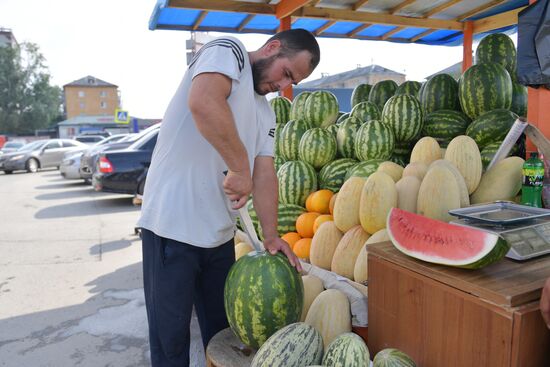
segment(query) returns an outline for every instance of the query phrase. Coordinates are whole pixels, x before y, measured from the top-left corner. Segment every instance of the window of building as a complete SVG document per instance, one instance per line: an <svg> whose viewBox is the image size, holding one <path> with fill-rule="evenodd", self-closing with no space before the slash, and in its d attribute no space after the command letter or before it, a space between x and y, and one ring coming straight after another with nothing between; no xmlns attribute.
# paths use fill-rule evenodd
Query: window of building
<svg viewBox="0 0 550 367"><path fill-rule="evenodd" d="M85 103L84 102L80 102L80 109L84 109L85 107Z"/></svg>
<svg viewBox="0 0 550 367"><path fill-rule="evenodd" d="M82 98L85 97L85 92L83 91L79 91L78 93L78 97Z"/></svg>
<svg viewBox="0 0 550 367"><path fill-rule="evenodd" d="M107 102L103 101L101 101L100 104L100 108L105 109L107 108Z"/></svg>
<svg viewBox="0 0 550 367"><path fill-rule="evenodd" d="M107 97L107 92L105 91L100 91L100 97Z"/></svg>

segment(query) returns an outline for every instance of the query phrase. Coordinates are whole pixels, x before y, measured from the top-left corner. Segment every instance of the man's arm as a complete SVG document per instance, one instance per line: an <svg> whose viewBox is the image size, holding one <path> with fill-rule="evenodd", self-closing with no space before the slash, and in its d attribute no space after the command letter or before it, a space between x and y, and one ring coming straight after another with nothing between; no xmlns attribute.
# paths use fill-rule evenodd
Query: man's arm
<svg viewBox="0 0 550 367"><path fill-rule="evenodd" d="M540 302L540 309L544 320L549 330L550 328L550 278L548 278L542 291L542 294Z"/></svg>
<svg viewBox="0 0 550 367"><path fill-rule="evenodd" d="M229 168L223 184L225 193L234 204L235 209L239 208L246 204L247 199L252 190L252 180L247 152L239 136L227 99L230 95L232 83L230 78L222 74L216 73L203 73L198 75L193 79L190 90L188 104L198 129L203 136L219 153Z"/></svg>
<svg viewBox="0 0 550 367"><path fill-rule="evenodd" d="M282 251L286 255L290 262L299 271L303 271L299 261L286 242L279 237L277 230L278 194L278 185L272 157L264 156L259 156L254 160L253 191L253 204L261 224L264 238L264 247L272 254Z"/></svg>

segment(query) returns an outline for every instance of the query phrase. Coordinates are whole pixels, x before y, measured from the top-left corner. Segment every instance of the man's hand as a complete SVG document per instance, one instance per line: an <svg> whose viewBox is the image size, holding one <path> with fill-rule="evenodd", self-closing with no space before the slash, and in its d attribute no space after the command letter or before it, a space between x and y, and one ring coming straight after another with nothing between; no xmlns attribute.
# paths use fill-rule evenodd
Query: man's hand
<svg viewBox="0 0 550 367"><path fill-rule="evenodd" d="M275 255L279 251L285 254L289 261L292 266L295 267L298 272L302 272L302 268L299 260L295 254L292 251L287 243L279 237L276 237L271 239L264 239L263 243L265 248L270 254Z"/></svg>
<svg viewBox="0 0 550 367"><path fill-rule="evenodd" d="M550 278L548 278L542 291L542 294L540 302L540 308L542 315L543 318L549 330L550 328Z"/></svg>
<svg viewBox="0 0 550 367"><path fill-rule="evenodd" d="M232 209L239 209L245 205L249 196L252 191L252 187L253 185L251 176L249 171L243 171L237 172L228 170L227 174L224 180L223 185L224 192L232 203Z"/></svg>

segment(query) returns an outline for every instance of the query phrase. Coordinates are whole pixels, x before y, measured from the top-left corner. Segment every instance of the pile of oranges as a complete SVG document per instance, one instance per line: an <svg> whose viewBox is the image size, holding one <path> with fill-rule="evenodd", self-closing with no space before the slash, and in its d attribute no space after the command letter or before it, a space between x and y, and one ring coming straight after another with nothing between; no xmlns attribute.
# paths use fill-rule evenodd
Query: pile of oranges
<svg viewBox="0 0 550 367"><path fill-rule="evenodd" d="M309 195L306 201L306 206L307 212L302 214L297 218L296 225L296 232L289 232L280 237L287 242L297 257L307 261L309 258L311 243L314 234L321 224L327 221L333 221L332 213L336 196L331 190L323 189L314 192Z"/></svg>

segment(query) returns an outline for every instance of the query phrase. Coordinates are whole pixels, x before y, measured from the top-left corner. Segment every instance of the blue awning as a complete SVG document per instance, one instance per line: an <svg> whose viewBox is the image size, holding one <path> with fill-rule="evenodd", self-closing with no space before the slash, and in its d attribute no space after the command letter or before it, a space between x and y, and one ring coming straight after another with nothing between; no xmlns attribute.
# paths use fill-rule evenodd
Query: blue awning
<svg viewBox="0 0 550 367"><path fill-rule="evenodd" d="M310 2L304 1L304 6L295 10L291 15L292 22L291 27L307 29L319 37L373 40L381 40L393 42L451 46L463 44L463 22L472 21L474 25L474 40L482 37L488 33L499 32L514 33L518 27L512 20L517 12L529 4L529 0L511 0L498 2L486 0L453 1L445 0L432 1L422 0L413 1L397 0L323 0ZM149 29L184 30L188 31L275 34L280 24L277 14L277 6L286 0L273 0L267 3L263 0L158 0L155 6L149 22Z"/></svg>

